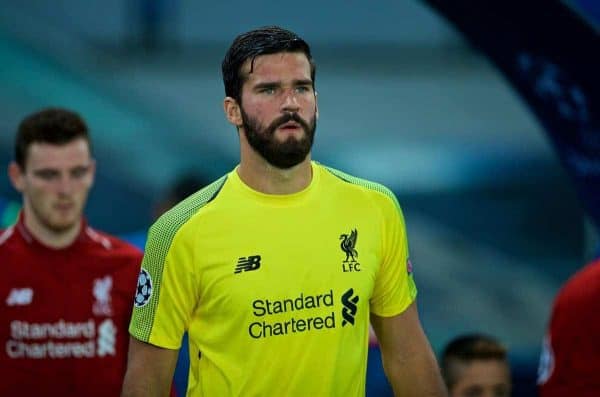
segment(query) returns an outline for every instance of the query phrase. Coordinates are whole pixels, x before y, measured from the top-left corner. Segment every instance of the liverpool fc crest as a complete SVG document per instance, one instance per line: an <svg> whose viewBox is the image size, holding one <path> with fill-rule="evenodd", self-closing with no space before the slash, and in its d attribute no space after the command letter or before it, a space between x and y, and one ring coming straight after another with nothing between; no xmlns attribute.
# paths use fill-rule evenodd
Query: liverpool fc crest
<svg viewBox="0 0 600 397"><path fill-rule="evenodd" d="M360 271L360 266L357 261L358 257L358 253L356 249L357 235L358 234L356 229L354 229L348 234L341 234L339 239L341 240L340 245L341 250L345 253L346 257L342 264L344 272Z"/></svg>

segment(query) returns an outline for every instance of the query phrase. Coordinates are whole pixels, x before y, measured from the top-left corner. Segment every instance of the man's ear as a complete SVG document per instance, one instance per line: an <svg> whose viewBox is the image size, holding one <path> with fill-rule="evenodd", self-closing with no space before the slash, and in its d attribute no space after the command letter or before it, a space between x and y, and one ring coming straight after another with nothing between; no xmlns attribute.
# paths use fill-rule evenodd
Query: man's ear
<svg viewBox="0 0 600 397"><path fill-rule="evenodd" d="M243 122L242 123L241 109L237 101L231 97L227 96L224 100L223 104L224 110L226 117L230 123L237 127L242 126Z"/></svg>
<svg viewBox="0 0 600 397"><path fill-rule="evenodd" d="M315 116L318 121L319 116L318 103L318 94L315 90Z"/></svg>
<svg viewBox="0 0 600 397"><path fill-rule="evenodd" d="M24 172L21 168L16 162L12 161L8 167L8 175L12 185L19 192L23 192L24 188Z"/></svg>

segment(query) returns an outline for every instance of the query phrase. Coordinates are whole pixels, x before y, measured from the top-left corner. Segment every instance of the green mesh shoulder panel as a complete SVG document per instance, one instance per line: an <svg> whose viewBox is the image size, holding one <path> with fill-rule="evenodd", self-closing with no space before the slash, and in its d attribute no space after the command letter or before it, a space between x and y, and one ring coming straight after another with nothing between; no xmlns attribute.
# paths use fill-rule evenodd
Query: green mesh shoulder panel
<svg viewBox="0 0 600 397"><path fill-rule="evenodd" d="M166 257L175 236L181 227L204 206L213 200L218 194L227 179L227 174L221 178L191 195L161 216L152 226L149 231L145 254L142 267L148 271L154 281L151 299L145 307L135 309L131 329L135 331L135 336L144 341L148 341L150 336L157 306L159 301L161 282L161 277Z"/></svg>
<svg viewBox="0 0 600 397"><path fill-rule="evenodd" d="M381 184L364 179L353 176L333 168L325 166L323 166L324 168L337 177L349 183L361 186L371 190L373 190L383 194L389 197L394 203L397 208L400 209L399 203L394 193L388 188Z"/></svg>

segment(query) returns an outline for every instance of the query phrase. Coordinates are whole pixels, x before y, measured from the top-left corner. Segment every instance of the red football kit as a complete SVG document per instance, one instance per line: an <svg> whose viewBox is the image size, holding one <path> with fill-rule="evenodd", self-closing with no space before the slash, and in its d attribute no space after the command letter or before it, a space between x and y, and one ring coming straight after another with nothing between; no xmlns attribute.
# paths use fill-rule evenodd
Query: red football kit
<svg viewBox="0 0 600 397"><path fill-rule="evenodd" d="M54 249L43 245L32 236L25 227L22 212L16 225L0 233L0 374L0 396L54 396L119 397L126 367L129 334L128 328L142 255L138 249L112 236L96 231L83 222L80 234L70 246L64 249Z"/></svg>
<svg viewBox="0 0 600 397"><path fill-rule="evenodd" d="M542 397L560 397L565 396L588 397L596 397L600 395L600 378L598 374L600 367L600 259L586 266L578 272L562 287L555 300L549 327L541 357L538 381L540 387L539 391Z"/></svg>

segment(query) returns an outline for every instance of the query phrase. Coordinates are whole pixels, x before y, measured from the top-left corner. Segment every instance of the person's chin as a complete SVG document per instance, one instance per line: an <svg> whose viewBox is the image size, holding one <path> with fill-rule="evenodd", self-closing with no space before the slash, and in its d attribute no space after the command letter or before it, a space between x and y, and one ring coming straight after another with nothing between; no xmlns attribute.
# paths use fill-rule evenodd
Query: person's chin
<svg viewBox="0 0 600 397"><path fill-rule="evenodd" d="M283 142L291 138L294 139L299 140L305 137L306 133L303 128L277 128L275 135L279 141Z"/></svg>
<svg viewBox="0 0 600 397"><path fill-rule="evenodd" d="M57 232L65 231L70 229L74 227L79 221L78 217L74 215L68 216L62 216L56 217L49 222L51 229Z"/></svg>

